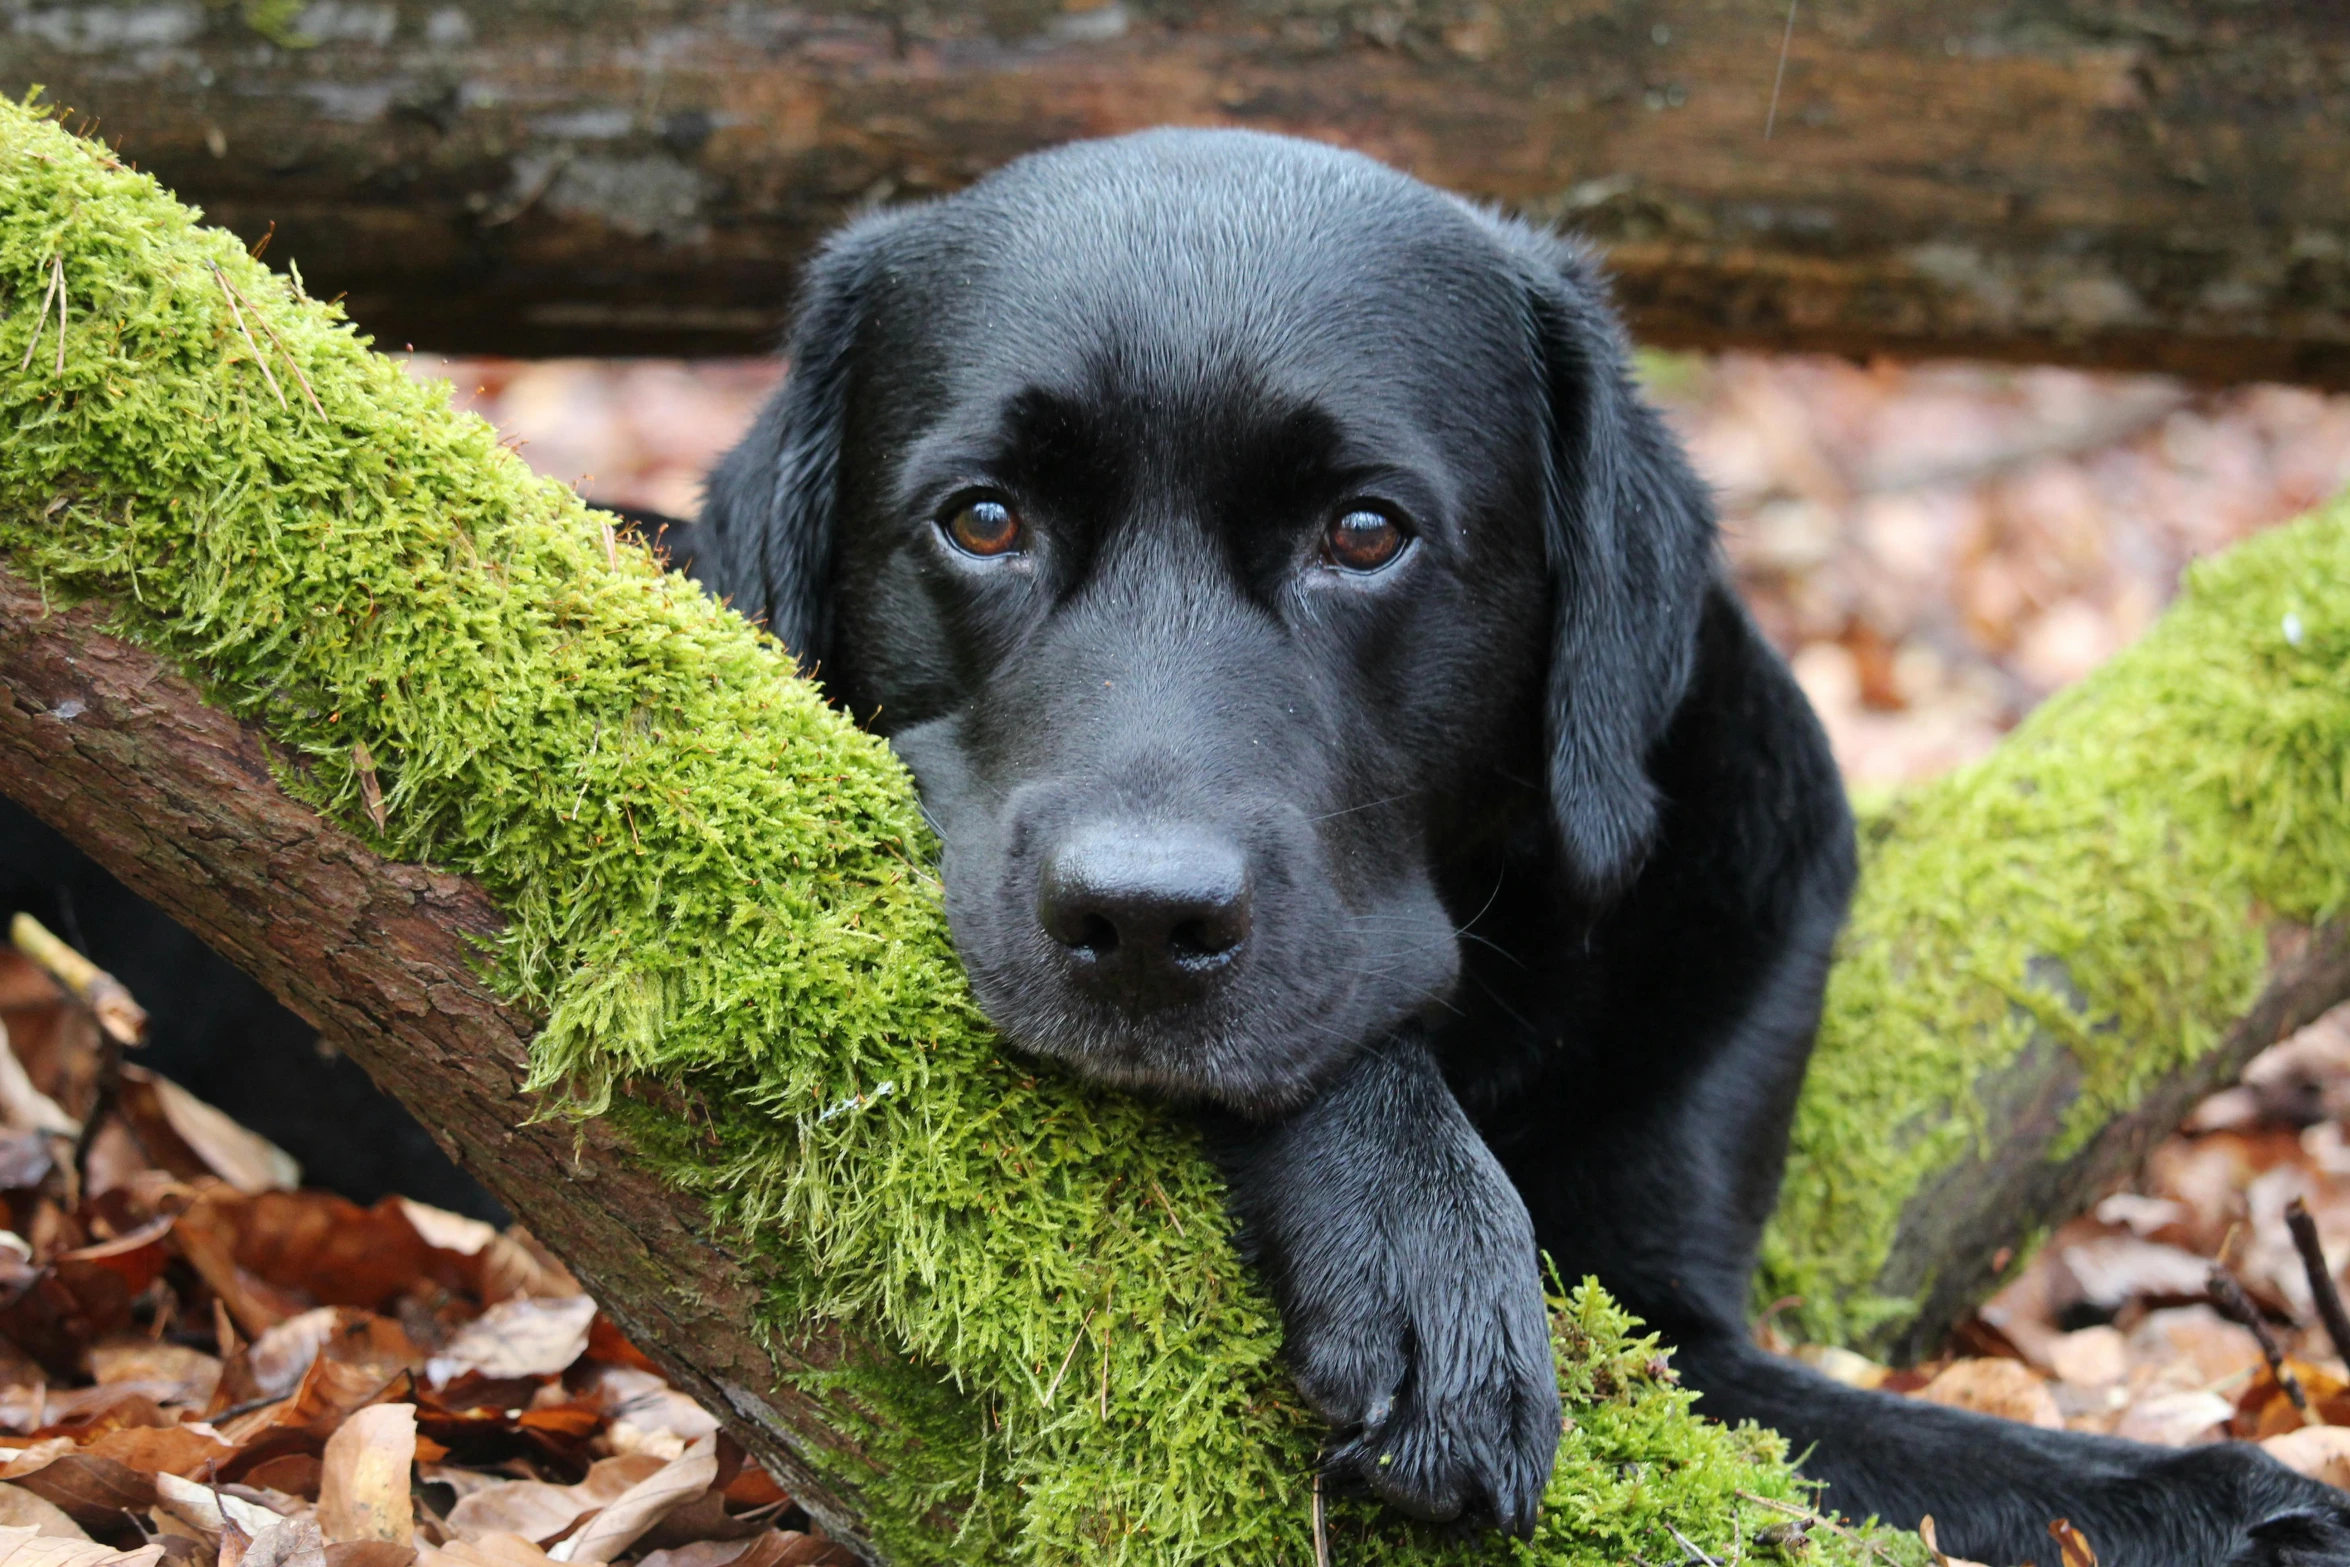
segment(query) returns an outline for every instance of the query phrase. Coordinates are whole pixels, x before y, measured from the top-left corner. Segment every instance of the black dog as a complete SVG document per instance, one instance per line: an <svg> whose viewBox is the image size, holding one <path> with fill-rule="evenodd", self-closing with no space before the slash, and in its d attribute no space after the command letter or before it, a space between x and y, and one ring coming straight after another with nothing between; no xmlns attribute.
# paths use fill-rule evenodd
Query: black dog
<svg viewBox="0 0 2350 1567"><path fill-rule="evenodd" d="M1840 780L1807 703L1724 583L1707 495L1627 378L1623 337L1591 267L1572 247L1343 152L1248 134L1161 132L1029 157L946 201L866 218L833 239L809 271L785 389L715 475L693 550L701 578L774 631L911 764L943 840L949 916L981 1001L1012 1042L1098 1079L1195 1102L1209 1121L1248 1240L1277 1293L1302 1391L1344 1434L1334 1465L1412 1515L1528 1528L1551 1466L1560 1417L1540 1295L1538 1247L1570 1278L1590 1272L1671 1339L1708 1412L1781 1430L1846 1514L1939 1519L1946 1547L1989 1561L2054 1560L2046 1522L2070 1517L2110 1564L2350 1562L2350 1500L2235 1444L2176 1452L2053 1432L1847 1389L1749 1346L1742 1312L1855 863Z"/></svg>

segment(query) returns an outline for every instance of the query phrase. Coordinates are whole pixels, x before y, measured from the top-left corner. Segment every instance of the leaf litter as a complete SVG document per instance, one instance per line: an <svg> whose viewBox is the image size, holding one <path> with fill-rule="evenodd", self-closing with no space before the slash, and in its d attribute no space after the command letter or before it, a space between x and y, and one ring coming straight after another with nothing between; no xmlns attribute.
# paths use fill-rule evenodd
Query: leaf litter
<svg viewBox="0 0 2350 1567"><path fill-rule="evenodd" d="M65 970L64 982L17 950L0 953L0 1567L547 1567L560 1563L679 1567L830 1567L855 1561L624 1337L557 1260L530 1236L394 1196L369 1207L299 1185L299 1167L281 1150L167 1079L117 1057L124 1003L71 949L41 930L32 945Z"/></svg>

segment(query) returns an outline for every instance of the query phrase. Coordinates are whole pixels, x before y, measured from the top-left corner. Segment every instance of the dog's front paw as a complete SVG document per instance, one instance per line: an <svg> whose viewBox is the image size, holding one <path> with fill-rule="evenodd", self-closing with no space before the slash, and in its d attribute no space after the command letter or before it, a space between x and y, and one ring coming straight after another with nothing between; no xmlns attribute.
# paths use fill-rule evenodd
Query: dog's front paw
<svg viewBox="0 0 2350 1567"><path fill-rule="evenodd" d="M1428 1521L1468 1520L1522 1536L1530 1533L1554 1460L1562 1423L1546 1310L1530 1245L1519 1258L1464 1254L1416 1259L1421 1271L1363 1292L1342 1312L1291 1326L1289 1353L1301 1391L1340 1433L1324 1469L1338 1480L1352 1479L1402 1511Z"/></svg>

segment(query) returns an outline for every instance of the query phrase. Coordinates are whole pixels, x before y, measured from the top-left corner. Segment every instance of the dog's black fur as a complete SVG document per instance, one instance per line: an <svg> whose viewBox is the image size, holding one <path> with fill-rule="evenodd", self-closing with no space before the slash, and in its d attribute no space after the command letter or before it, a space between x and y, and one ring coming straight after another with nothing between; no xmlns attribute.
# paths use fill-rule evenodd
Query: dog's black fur
<svg viewBox="0 0 2350 1567"><path fill-rule="evenodd" d="M1814 715L1723 579L1707 495L1627 378L1624 340L1592 267L1569 245L1331 148L1240 133L1159 132L1032 156L941 202L866 217L831 240L807 274L785 389L713 476L702 526L671 538L704 580L772 629L911 764L942 839L950 921L984 1007L1019 1048L1198 1106L1227 1169L1245 1235L1277 1294L1300 1387L1342 1433L1333 1466L1411 1514L1528 1528L1552 1463L1559 1416L1539 1288L1537 1247L1570 1279L1590 1272L1669 1337L1707 1412L1777 1427L1845 1513L1938 1518L1945 1547L1992 1562L2055 1561L2047 1521L2070 1517L2110 1564L2350 1562L2344 1498L2238 1445L2175 1452L2055 1432L1848 1389L1749 1346L1742 1312L1855 863L1840 781ZM1378 570L1340 566L1333 521L1370 507L1409 541Z"/></svg>

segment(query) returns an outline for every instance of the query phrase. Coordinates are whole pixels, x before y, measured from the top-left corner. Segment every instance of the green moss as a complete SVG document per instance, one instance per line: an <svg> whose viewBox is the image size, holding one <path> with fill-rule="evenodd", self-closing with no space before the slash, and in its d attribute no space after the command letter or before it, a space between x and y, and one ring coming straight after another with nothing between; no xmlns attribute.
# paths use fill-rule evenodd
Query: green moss
<svg viewBox="0 0 2350 1567"><path fill-rule="evenodd" d="M1831 981L1825 1021L1795 1127L1793 1160L1756 1287L1760 1298L1803 1297L1793 1322L1807 1336L1874 1347L1913 1302L1885 1290L1883 1269L1906 1203L1931 1176L1981 1149L2002 1073L2026 1047L2067 1052L2080 1082L2046 1157L2061 1161L2156 1081L2210 1052L2263 985L2269 919L2333 919L2350 906L2350 501L2331 508L2192 568L2180 600L2139 644L2036 713L1987 760L1897 800L1869 823L1861 888Z"/></svg>
<svg viewBox="0 0 2350 1567"><path fill-rule="evenodd" d="M1275 1315L1230 1251L1215 1176L1178 1120L1003 1056L973 1007L950 950L915 798L887 749L828 710L772 641L607 533L568 489L530 475L485 426L375 354L337 318L155 186L26 108L0 116L0 549L55 594L110 599L122 633L179 660L223 707L264 725L286 751L285 785L391 856L436 862L479 880L511 921L493 954L497 981L544 1014L534 1069L551 1102L607 1109L743 1238L769 1286L765 1326L780 1338L829 1319L875 1350L836 1377L875 1418L866 1438L888 1474L853 1473L896 1560L1292 1564L1308 1560L1308 1473L1319 1436L1278 1369ZM1562 1377L1572 1418L1540 1538L1530 1546L1442 1542L1364 1508L1337 1511L1348 1563L1505 1559L1560 1566L1678 1558L1665 1523L1718 1550L1774 1516L1734 1495L1801 1496L1775 1437L1701 1422L1632 1323L1587 1284L1558 1303ZM691 1127L629 1098L631 1078L668 1078L702 1106ZM386 827L374 830L361 807L360 744L381 782ZM61 265L69 319L60 371L49 286ZM1835 1538L1814 1559L1860 1559Z"/></svg>

